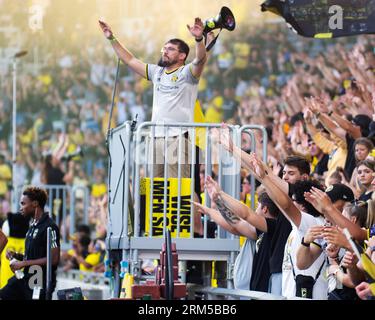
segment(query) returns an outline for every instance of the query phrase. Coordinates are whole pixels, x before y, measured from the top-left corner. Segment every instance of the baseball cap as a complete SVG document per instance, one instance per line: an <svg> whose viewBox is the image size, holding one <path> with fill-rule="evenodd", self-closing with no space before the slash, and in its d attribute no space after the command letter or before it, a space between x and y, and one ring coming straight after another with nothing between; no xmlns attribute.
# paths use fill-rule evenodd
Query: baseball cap
<svg viewBox="0 0 375 320"><path fill-rule="evenodd" d="M350 202L354 200L354 194L352 190L347 186L343 184L333 184L328 187L325 191L333 203L339 200L343 200L347 202Z"/></svg>

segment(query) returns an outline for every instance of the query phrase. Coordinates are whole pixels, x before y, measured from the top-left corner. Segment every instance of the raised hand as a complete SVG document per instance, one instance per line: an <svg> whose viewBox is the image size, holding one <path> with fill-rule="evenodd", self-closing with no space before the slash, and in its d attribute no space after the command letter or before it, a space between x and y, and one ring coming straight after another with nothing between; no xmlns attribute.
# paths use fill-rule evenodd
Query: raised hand
<svg viewBox="0 0 375 320"><path fill-rule="evenodd" d="M366 246L367 244L368 250L366 252L371 258L372 252L371 248L374 247L375 247L375 236L372 236L369 240L365 240Z"/></svg>
<svg viewBox="0 0 375 320"><path fill-rule="evenodd" d="M258 180L260 180L264 179L267 173L267 168L265 164L259 159L255 153L251 153L250 155L251 159L250 166L253 173Z"/></svg>
<svg viewBox="0 0 375 320"><path fill-rule="evenodd" d="M190 202L192 203L199 213L206 214L208 214L209 208L208 208L197 202L191 201Z"/></svg>
<svg viewBox="0 0 375 320"><path fill-rule="evenodd" d="M312 123L312 120L313 114L309 107L309 100L305 98L306 100L306 106L303 112L303 116L307 124L308 123Z"/></svg>
<svg viewBox="0 0 375 320"><path fill-rule="evenodd" d="M108 198L106 193L98 202L98 205L103 208L105 208L108 204Z"/></svg>
<svg viewBox="0 0 375 320"><path fill-rule="evenodd" d="M326 250L325 250L328 257L333 259L337 257L338 255L338 253L340 249L341 248L331 243L329 243L326 248Z"/></svg>
<svg viewBox="0 0 375 320"><path fill-rule="evenodd" d="M356 289L356 292L360 299L365 300L366 300L370 297L373 296L369 283L365 282L362 282L362 283L358 285L355 289Z"/></svg>
<svg viewBox="0 0 375 320"><path fill-rule="evenodd" d="M101 28L103 32L103 33L107 39L112 37L113 35L113 33L111 29L108 24L103 21L100 20L98 21Z"/></svg>
<svg viewBox="0 0 375 320"><path fill-rule="evenodd" d="M309 228L304 236L304 242L309 243L311 243L318 239L322 239L323 237L322 232L323 234L324 226L317 225L310 228Z"/></svg>
<svg viewBox="0 0 375 320"><path fill-rule="evenodd" d="M310 99L309 108L313 114L316 114L320 112L321 111L320 107L320 103L318 102L316 98L312 97Z"/></svg>
<svg viewBox="0 0 375 320"><path fill-rule="evenodd" d="M311 192L305 192L304 194L306 201L307 201L313 205L319 212L324 213L326 209L332 206L332 202L326 193L314 187L309 191Z"/></svg>
<svg viewBox="0 0 375 320"><path fill-rule="evenodd" d="M196 19L195 17L194 25L191 27L188 23L187 27L191 34L193 36L196 38L202 38L203 35L204 25L201 19L197 17Z"/></svg>
<svg viewBox="0 0 375 320"><path fill-rule="evenodd" d="M343 233L339 231L337 227L324 227L323 236L326 241L339 247L343 247L348 248L350 247L350 244L348 242L348 241Z"/></svg>
<svg viewBox="0 0 375 320"><path fill-rule="evenodd" d="M317 97L316 100L319 105L320 111L326 113L328 113L328 105L329 105L331 100L330 99L328 95L324 92L321 97Z"/></svg>
<svg viewBox="0 0 375 320"><path fill-rule="evenodd" d="M205 185L207 191L212 201L216 201L221 190L220 186L219 185L216 181L213 180L211 176L207 176L206 178Z"/></svg>
<svg viewBox="0 0 375 320"><path fill-rule="evenodd" d="M216 128L214 128L210 130L211 135L211 139L215 142L220 143L227 151L232 152L233 150L233 141L230 136L229 128L226 124L222 124L221 128L220 129Z"/></svg>
<svg viewBox="0 0 375 320"><path fill-rule="evenodd" d="M308 98L306 96L305 101L305 105L310 114L312 114L312 115L319 112L319 111L315 104L313 104L313 99L312 97Z"/></svg>
<svg viewBox="0 0 375 320"><path fill-rule="evenodd" d="M348 269L351 268L351 269L355 268L358 261L358 259L355 254L347 250L341 262L341 265L346 268Z"/></svg>

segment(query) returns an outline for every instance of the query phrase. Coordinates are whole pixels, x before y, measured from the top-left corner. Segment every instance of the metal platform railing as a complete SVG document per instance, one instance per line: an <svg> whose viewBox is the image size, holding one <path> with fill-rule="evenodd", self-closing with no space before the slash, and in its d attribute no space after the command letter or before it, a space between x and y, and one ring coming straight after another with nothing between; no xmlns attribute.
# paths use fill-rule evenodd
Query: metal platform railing
<svg viewBox="0 0 375 320"><path fill-rule="evenodd" d="M306 300L310 301L313 299L302 298L298 297L288 298L283 296L279 296L268 293L257 291L246 290L234 289L218 288L208 287L197 285L187 285L188 293L188 299L193 300L196 294L203 294L206 300Z"/></svg>
<svg viewBox="0 0 375 320"><path fill-rule="evenodd" d="M136 276L140 274L140 259L158 259L166 229L171 229L173 240L176 244L180 260L226 261L228 281L233 278L232 272L235 259L240 247L238 238L217 226L214 235L209 235L209 218L205 215L200 220L189 201L196 200L195 190L197 171L201 169L205 176L215 173L219 184L223 190L234 197L239 199L240 183L240 164L220 145L212 139L211 132L212 128L220 128L221 124L185 123L168 123L160 124L149 122L141 123L134 133L130 122L111 130L108 136L109 167L108 184L109 199L107 247L110 252L121 252L121 276L128 272ZM251 150L257 149L254 130L262 132L263 161L267 159L267 134L265 128L255 125L242 126L229 126L231 136L236 146L241 146L241 136L248 134L251 139ZM252 179L252 208L255 204L255 179ZM212 206L206 190L203 196L205 205ZM189 167L189 175L183 174L186 163ZM161 157L162 163L157 162Z"/></svg>

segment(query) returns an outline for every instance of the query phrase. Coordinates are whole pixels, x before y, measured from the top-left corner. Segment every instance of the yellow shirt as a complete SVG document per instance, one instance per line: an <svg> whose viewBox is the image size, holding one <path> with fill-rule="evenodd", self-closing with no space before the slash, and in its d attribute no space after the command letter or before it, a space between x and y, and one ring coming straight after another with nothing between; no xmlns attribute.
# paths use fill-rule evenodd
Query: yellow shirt
<svg viewBox="0 0 375 320"><path fill-rule="evenodd" d="M198 91L201 92L206 90L207 86L207 80L203 77L201 77L198 85Z"/></svg>
<svg viewBox="0 0 375 320"><path fill-rule="evenodd" d="M8 237L8 241L6 246L1 254L0 278L0 288L2 288L7 284L9 279L14 276L13 272L10 268L10 262L6 257L6 253L8 249L18 253L24 253L25 249L25 239L14 238L12 237Z"/></svg>
<svg viewBox="0 0 375 320"><path fill-rule="evenodd" d="M314 172L316 167L316 166L319 162L318 158L314 156L311 162L311 172Z"/></svg>
<svg viewBox="0 0 375 320"><path fill-rule="evenodd" d="M219 112L214 106L210 106L207 110L205 116L207 124L208 123L221 123L223 120L223 115L222 111Z"/></svg>
<svg viewBox="0 0 375 320"><path fill-rule="evenodd" d="M93 184L91 194L94 197L99 197L103 195L107 192L107 189L106 184L102 183L100 184Z"/></svg>
<svg viewBox="0 0 375 320"><path fill-rule="evenodd" d="M8 185L7 187L8 182L10 182L12 175L10 167L6 164L2 164L1 166L0 164L0 195L5 195L8 190Z"/></svg>
<svg viewBox="0 0 375 320"><path fill-rule="evenodd" d="M235 62L234 64L235 68L240 69L244 69L248 66L250 51L250 45L247 43L235 43L234 46L235 58Z"/></svg>
<svg viewBox="0 0 375 320"><path fill-rule="evenodd" d="M70 143L68 151L68 153L70 152L74 152L77 146L82 145L84 142L84 137L82 133L80 132L73 132L75 133L71 133L68 135Z"/></svg>
<svg viewBox="0 0 375 320"><path fill-rule="evenodd" d="M86 259L85 257L85 262L89 263L92 267L88 268L83 264L80 264L79 266L79 270L82 271L86 271L91 272L94 266L98 265L100 262L100 252L96 252L98 253L94 253L87 255Z"/></svg>
<svg viewBox="0 0 375 320"><path fill-rule="evenodd" d="M222 96L216 96L212 101L206 112L205 116L206 122L211 123L221 123L223 120L223 115L222 106L224 101Z"/></svg>
<svg viewBox="0 0 375 320"><path fill-rule="evenodd" d="M333 142L325 137L320 133L316 133L312 138L316 144L324 153L329 154L329 159L327 167L328 169L326 179L326 185L328 185L328 180L331 175L336 169L338 167L345 167L346 158L348 153L346 143L340 140Z"/></svg>
<svg viewBox="0 0 375 320"><path fill-rule="evenodd" d="M33 135L34 133L32 128L25 133L18 136L19 140L22 145L28 145L32 143L33 139Z"/></svg>

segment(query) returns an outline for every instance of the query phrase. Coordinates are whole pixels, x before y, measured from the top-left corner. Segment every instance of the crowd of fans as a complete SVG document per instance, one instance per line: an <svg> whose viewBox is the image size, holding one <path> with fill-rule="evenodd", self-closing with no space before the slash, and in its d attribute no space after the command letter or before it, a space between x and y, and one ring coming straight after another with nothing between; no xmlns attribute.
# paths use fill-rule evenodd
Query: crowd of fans
<svg viewBox="0 0 375 320"><path fill-rule="evenodd" d="M373 155L375 128L373 117L375 113L375 72L374 38L366 36L327 41L302 39L287 30L283 24L269 24L265 26L241 26L230 37L223 34L210 54L207 67L199 85L199 97L205 116L205 121L215 123L225 122L242 125L251 123L266 126L268 134L268 166L277 175L283 172L284 180L292 185L297 182L295 175L307 175L314 179L316 188L325 189L340 185L339 194L330 201L344 200L343 190L351 189L354 203L340 209L361 228L371 228L374 221L361 207L372 208L374 165ZM101 271L106 230L106 177L107 157L105 141L116 68L114 56L108 43L103 42L98 29L98 38L77 41L62 49L51 41L44 48L48 51L37 74L20 71L17 94L17 160L14 180L15 186L49 184L87 187L90 191L89 226L79 227L73 236L74 248L63 256L64 268ZM138 116L138 123L151 119L152 91L149 83L121 66L119 86L116 97L112 128ZM12 181L11 158L11 127L12 81L1 81L0 93L0 214L3 221L10 210L10 194ZM347 253L340 254L343 262L335 263L333 258L328 269L337 276L336 265L347 270L356 268L354 255L349 252L351 248L346 245ZM285 171L285 166L293 155L304 158L310 170ZM325 238L334 239L325 251L330 258L336 256L327 251L331 246L341 247L333 235L337 231L333 231ZM245 135L243 139L244 151L251 151L251 146ZM242 171L245 184L249 185L247 177L252 171ZM257 147L261 148L261 138L256 131ZM272 219L281 212L276 209L270 213ZM344 286L355 287L354 278ZM146 57L142 60L153 62L156 57ZM136 47L135 51L141 52L146 48ZM259 163L253 166L254 171L260 167ZM301 169L291 163L288 167ZM263 196L264 203L271 203ZM258 180L264 180L257 172ZM351 271L342 271L347 276ZM270 234L268 242L273 241ZM374 245L371 239L369 247Z"/></svg>
<svg viewBox="0 0 375 320"><path fill-rule="evenodd" d="M374 244L375 227L374 212L374 161L375 67L374 40L371 36L340 40L334 43L307 42L307 46L299 49L294 45L287 46L285 34L278 33L282 46L271 36L260 34L260 38L268 38L270 50L262 49L262 58L253 61L251 51L256 58L257 49L251 40L247 42L249 54L245 70L253 70L246 77L236 70L233 86L233 99L238 105L226 120L229 88L213 90L206 114L207 120L213 119L215 123L223 121L242 125L252 123L265 125L268 133L268 162L264 163L258 159L262 154L262 138L256 131L257 146L253 149L247 135L243 136L242 152L228 143L228 137L218 138L227 150L233 153L242 163L243 188L248 188L249 174L254 175L260 183L257 193L259 198L259 205L256 213L237 202L221 190L214 180L207 178L205 186L214 204L211 210L197 203L197 208L229 232L243 236L256 243L253 250L245 246L247 260L253 258L250 282L239 288L268 292L292 298L296 296L317 299L347 300L370 299L374 296ZM364 247L372 262L365 264L366 258L358 258L342 231L346 229ZM230 221L221 218L228 215L228 210L237 218ZM232 66L224 79L231 81L231 72L236 68ZM262 70L257 79L257 72L249 65L257 65L258 70ZM212 60L213 70L219 66L218 61Z"/></svg>

